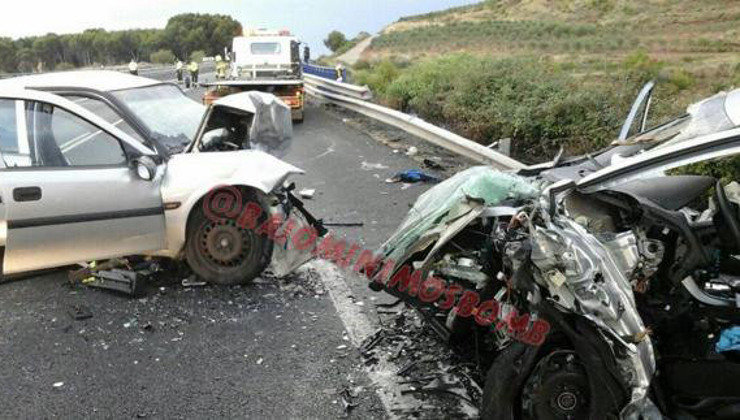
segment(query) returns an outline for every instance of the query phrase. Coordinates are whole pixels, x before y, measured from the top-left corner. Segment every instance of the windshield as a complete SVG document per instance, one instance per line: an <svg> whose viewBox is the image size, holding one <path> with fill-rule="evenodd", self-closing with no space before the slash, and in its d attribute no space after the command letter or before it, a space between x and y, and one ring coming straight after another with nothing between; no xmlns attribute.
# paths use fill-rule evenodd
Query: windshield
<svg viewBox="0 0 740 420"><path fill-rule="evenodd" d="M192 140L195 136L205 110L204 106L187 97L178 87L172 85L165 84L111 92L128 107L146 126L156 141L166 148L169 154L181 152Z"/></svg>
<svg viewBox="0 0 740 420"><path fill-rule="evenodd" d="M251 43L251 53L257 55L271 55L280 54L281 50L280 44L276 42L261 42L257 43Z"/></svg>

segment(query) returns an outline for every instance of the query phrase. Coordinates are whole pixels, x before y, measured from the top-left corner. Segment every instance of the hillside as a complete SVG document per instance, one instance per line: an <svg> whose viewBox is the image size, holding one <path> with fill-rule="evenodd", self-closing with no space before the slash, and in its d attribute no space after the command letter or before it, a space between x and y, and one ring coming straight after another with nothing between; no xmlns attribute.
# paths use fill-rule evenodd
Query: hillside
<svg viewBox="0 0 740 420"><path fill-rule="evenodd" d="M405 59L412 59L462 51L500 56L544 53L566 61L582 61L594 57L615 60L636 48L641 48L662 60L694 61L701 58L711 57L715 61L732 61L740 51L740 2L733 0L650 0L646 1L624 0L504 0L486 2L476 5L404 18L389 26L373 42L364 59L394 56Z"/></svg>
<svg viewBox="0 0 740 420"><path fill-rule="evenodd" d="M502 137L513 137L515 157L530 161L538 161L554 153L562 145L569 153L578 153L605 145L613 138L641 84L650 79L659 80L651 123L656 124L683 112L687 105L722 90L740 86L740 0L490 0L479 4L403 18L385 28L371 43L355 66L356 79L371 86L382 103L414 113L485 144Z"/></svg>

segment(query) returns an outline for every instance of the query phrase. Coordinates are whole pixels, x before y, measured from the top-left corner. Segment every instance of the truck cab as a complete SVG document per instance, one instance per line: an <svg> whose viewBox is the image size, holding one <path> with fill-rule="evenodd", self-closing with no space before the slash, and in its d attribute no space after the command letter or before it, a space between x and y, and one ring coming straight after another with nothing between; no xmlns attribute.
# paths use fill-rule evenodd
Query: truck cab
<svg viewBox="0 0 740 420"><path fill-rule="evenodd" d="M281 31L274 33L263 31L253 31L247 36L241 36L233 38L232 53L232 62L231 77L239 79L297 79L301 77L301 68L299 48L300 41L287 31Z"/></svg>
<svg viewBox="0 0 740 420"><path fill-rule="evenodd" d="M249 91L258 91L275 95L291 109L292 121L301 123L304 117L304 88L302 78L302 68L299 49L300 41L286 30L272 32L265 30L250 30L246 36L238 36L233 39L231 55L231 66L228 79L200 85L210 87L203 97L203 103L207 105L219 98L233 94Z"/></svg>

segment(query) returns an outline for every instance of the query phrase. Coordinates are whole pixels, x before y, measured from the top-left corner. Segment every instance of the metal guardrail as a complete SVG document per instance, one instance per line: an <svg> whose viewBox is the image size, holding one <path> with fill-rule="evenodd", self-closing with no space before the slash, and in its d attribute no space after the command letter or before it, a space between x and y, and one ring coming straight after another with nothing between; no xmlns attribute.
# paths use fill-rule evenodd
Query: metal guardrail
<svg viewBox="0 0 740 420"><path fill-rule="evenodd" d="M303 73L320 77L326 79L332 80L336 80L337 78L336 68L321 66L305 63L302 66ZM347 78L347 70L343 69L342 77L346 82Z"/></svg>
<svg viewBox="0 0 740 420"><path fill-rule="evenodd" d="M367 86L359 86L346 83L342 83L307 74L303 74L303 78L305 84L317 89L351 97L364 100L370 100L372 97L372 93Z"/></svg>
<svg viewBox="0 0 740 420"><path fill-rule="evenodd" d="M331 91L334 86L324 81L320 83L313 81L305 85L306 92L311 95L352 110L377 120L398 128L457 154L502 170L519 169L525 168L526 165L516 160L456 134L427 122L419 118L354 97Z"/></svg>

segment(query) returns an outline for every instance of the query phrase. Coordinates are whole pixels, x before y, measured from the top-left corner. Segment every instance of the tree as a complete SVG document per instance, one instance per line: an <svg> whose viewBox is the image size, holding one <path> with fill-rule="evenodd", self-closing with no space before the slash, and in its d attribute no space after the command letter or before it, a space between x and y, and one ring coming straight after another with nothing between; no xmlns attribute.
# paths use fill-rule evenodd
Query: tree
<svg viewBox="0 0 740 420"><path fill-rule="evenodd" d="M200 50L196 50L190 54L190 59L191 61L195 61L197 63L201 63L206 55L205 51Z"/></svg>
<svg viewBox="0 0 740 420"><path fill-rule="evenodd" d="M0 71L7 72L13 72L17 70L17 54L16 47L11 38L0 38L0 57L2 57L2 60L0 60Z"/></svg>
<svg viewBox="0 0 740 420"><path fill-rule="evenodd" d="M183 14L171 17L165 29L143 29L114 31L110 32L100 28L88 29L81 33L60 35L52 34L16 39L0 38L0 72L33 71L40 69L51 70L60 65L64 68L106 64L126 63L132 59L143 60L156 58L168 62L174 61L174 56L170 61L171 53L184 61L193 55L200 60L206 55L215 55L223 52L224 47L230 45L233 37L242 33L241 25L230 16L203 14Z"/></svg>
<svg viewBox="0 0 740 420"><path fill-rule="evenodd" d="M155 52L150 55L150 60L152 63L165 64L172 64L175 60L175 55L170 51L165 49L161 49Z"/></svg>
<svg viewBox="0 0 740 420"><path fill-rule="evenodd" d="M328 48L333 52L335 52L344 46L348 41L343 33L336 30L330 32L328 36L324 41L324 45Z"/></svg>
<svg viewBox="0 0 740 420"><path fill-rule="evenodd" d="M241 25L230 16L222 15L194 14L194 13L178 15L170 19L165 27L163 36L164 42L178 57L184 58L189 57L192 52L201 50L207 55L215 55L222 52L224 47L229 46L234 36L241 34L242 30Z"/></svg>

